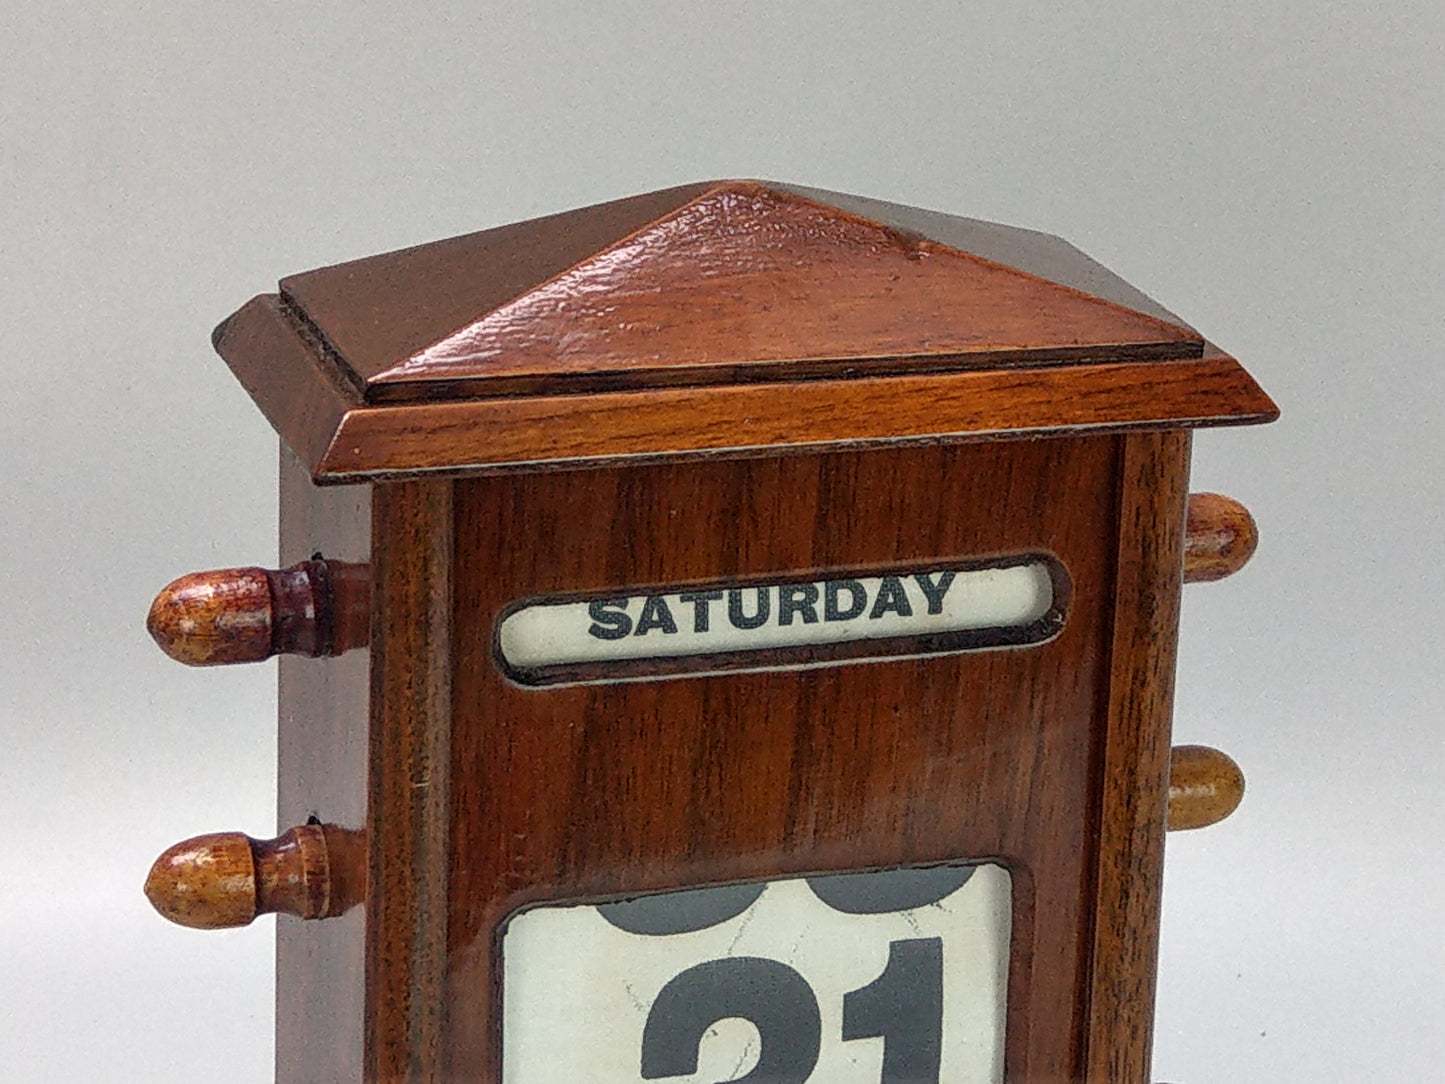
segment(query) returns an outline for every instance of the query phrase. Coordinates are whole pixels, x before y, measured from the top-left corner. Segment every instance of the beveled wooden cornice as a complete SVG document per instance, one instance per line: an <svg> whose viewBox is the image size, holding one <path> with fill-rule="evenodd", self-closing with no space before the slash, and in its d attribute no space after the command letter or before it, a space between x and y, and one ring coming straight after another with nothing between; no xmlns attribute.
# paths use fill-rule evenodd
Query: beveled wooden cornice
<svg viewBox="0 0 1445 1084"><path fill-rule="evenodd" d="M977 439L1014 433L1237 424L1271 419L1275 406L1240 366L1166 311L1072 247L1048 235L853 197L754 181L722 181L653 193L288 277L280 295L259 296L216 329L215 346L319 481L347 481L437 471L525 469L906 441Z"/></svg>

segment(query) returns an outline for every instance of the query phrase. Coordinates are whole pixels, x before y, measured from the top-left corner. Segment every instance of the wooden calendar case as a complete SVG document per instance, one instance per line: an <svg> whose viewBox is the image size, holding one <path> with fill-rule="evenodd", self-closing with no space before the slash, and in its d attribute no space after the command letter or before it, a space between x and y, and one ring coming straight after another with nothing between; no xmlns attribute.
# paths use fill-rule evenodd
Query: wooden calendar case
<svg viewBox="0 0 1445 1084"><path fill-rule="evenodd" d="M197 572L162 591L149 622L163 648L192 664L280 659L280 837L211 834L177 845L159 859L146 888L161 912L191 926L237 925L278 910L277 1075L285 1082L499 1082L698 1080L1147 1084L1164 831L1218 821L1238 803L1243 778L1223 753L1169 744L1180 585L1236 571L1255 545L1249 514L1227 498L1187 492L1192 429L1271 420L1276 407L1232 357L1076 249L1048 235L794 186L727 180L667 190L293 276L219 326L214 344L281 435L281 567Z"/></svg>

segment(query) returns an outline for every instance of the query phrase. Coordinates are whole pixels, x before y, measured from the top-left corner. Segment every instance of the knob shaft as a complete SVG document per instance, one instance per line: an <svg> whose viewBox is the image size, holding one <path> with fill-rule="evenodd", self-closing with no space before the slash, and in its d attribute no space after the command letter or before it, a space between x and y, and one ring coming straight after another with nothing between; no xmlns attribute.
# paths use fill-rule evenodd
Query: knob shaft
<svg viewBox="0 0 1445 1084"><path fill-rule="evenodd" d="M1245 787L1245 779L1239 766L1225 753L1207 746L1184 745L1174 747L1171 754L1170 779L1168 798L1167 826L1169 831L1196 829L1215 824L1229 816L1240 805Z"/></svg>
<svg viewBox="0 0 1445 1084"><path fill-rule="evenodd" d="M1258 540L1257 526L1247 509L1235 499L1215 493L1194 493L1188 497L1184 566L1184 582L1207 582L1222 579L1240 570L1254 554Z"/></svg>
<svg viewBox="0 0 1445 1084"><path fill-rule="evenodd" d="M189 665L204 666L261 661L278 654L294 654L313 657L335 655L367 643L369 627L369 572L366 567L326 561L318 558L277 571L254 567L223 569L192 573L175 580L158 594L148 613L147 628L167 656Z"/></svg>
<svg viewBox="0 0 1445 1084"><path fill-rule="evenodd" d="M143 888L147 897L160 915L182 926L204 929L244 927L263 913L283 913L306 919L336 917L362 900L365 878L365 849L361 834L328 824L310 824L296 827L271 840L258 840L236 832L202 835L179 843L165 851L154 863Z"/></svg>

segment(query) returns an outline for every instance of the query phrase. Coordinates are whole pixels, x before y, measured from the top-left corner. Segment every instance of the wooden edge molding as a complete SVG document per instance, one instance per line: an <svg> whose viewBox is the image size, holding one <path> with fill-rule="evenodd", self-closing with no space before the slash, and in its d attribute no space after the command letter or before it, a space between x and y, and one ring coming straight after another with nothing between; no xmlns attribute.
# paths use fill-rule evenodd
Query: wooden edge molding
<svg viewBox="0 0 1445 1084"><path fill-rule="evenodd" d="M1177 632L1182 582L1182 555L1191 437L1187 430L1126 436L1121 444L1118 546L1107 729L1104 739L1096 901L1084 1079L1090 1084L1148 1084L1151 1054Z"/></svg>
<svg viewBox="0 0 1445 1084"><path fill-rule="evenodd" d="M692 386L592 393L366 404L313 334L290 316L278 296L262 294L217 327L212 342L267 418L308 467L318 484L388 480L434 472L497 471L604 465L630 460L668 460L919 441L984 439L1013 434L1171 428L1260 423L1277 418L1278 408L1234 358L1218 352L1191 359L1044 365L904 375Z"/></svg>
<svg viewBox="0 0 1445 1084"><path fill-rule="evenodd" d="M445 989L449 903L448 883L452 708L451 704L454 547L454 486L451 482L415 481L375 487L372 508L374 591L367 822L373 826L367 907L365 1035L366 1080L394 1084L427 1084L444 1079L442 1042L448 1007Z"/></svg>
<svg viewBox="0 0 1445 1084"><path fill-rule="evenodd" d="M1236 762L1223 752L1206 746L1184 745L1172 749L1168 798L1168 831L1197 829L1218 823L1234 812L1241 803L1245 789L1245 777Z"/></svg>
<svg viewBox="0 0 1445 1084"><path fill-rule="evenodd" d="M1218 581L1237 572L1251 559L1258 545L1258 529L1250 513L1240 502L1223 495L1212 493L1193 493L1188 499L1184 563L1184 578L1186 583Z"/></svg>
<svg viewBox="0 0 1445 1084"><path fill-rule="evenodd" d="M362 901L366 874L364 835L329 824L309 824L296 827L271 840L258 840L237 832L202 835L179 843L166 850L153 864L143 890L157 912L175 924L197 929L221 929L247 926L260 914L279 913L306 919L337 917Z"/></svg>
<svg viewBox="0 0 1445 1084"><path fill-rule="evenodd" d="M498 471L606 465L626 460L675 460L725 454L732 456L943 440L986 439L1015 434L1172 428L1266 422L1277 416L1275 405L1233 358L1219 356L1203 359L997 370L775 384L730 385L592 394L361 407L345 412L325 453L311 464L318 484L388 479L434 471Z"/></svg>
<svg viewBox="0 0 1445 1084"><path fill-rule="evenodd" d="M272 425L306 464L314 467L324 454L347 411L361 403L361 396L330 366L320 359L320 347L313 344L284 310L279 295L269 294L255 297L216 328L211 338L214 347Z"/></svg>
<svg viewBox="0 0 1445 1084"><path fill-rule="evenodd" d="M333 656L366 645L369 637L370 573L366 566L327 561L319 556L278 571L253 567L212 570L187 574L167 585L154 599L147 617L147 628L157 645L172 659L194 667L259 662L281 653L313 657Z"/></svg>

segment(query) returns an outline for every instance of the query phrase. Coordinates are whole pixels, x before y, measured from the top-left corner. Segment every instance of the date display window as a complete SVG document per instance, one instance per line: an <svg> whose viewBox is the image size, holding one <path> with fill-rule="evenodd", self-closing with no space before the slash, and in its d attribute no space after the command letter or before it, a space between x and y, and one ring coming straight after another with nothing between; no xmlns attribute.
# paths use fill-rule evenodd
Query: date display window
<svg viewBox="0 0 1445 1084"><path fill-rule="evenodd" d="M818 876L678 891L607 904L533 907L510 918L503 939L503 1084L635 1084L642 1082L813 1084L1001 1084L1011 918L1011 882L1006 870L991 863Z"/></svg>

